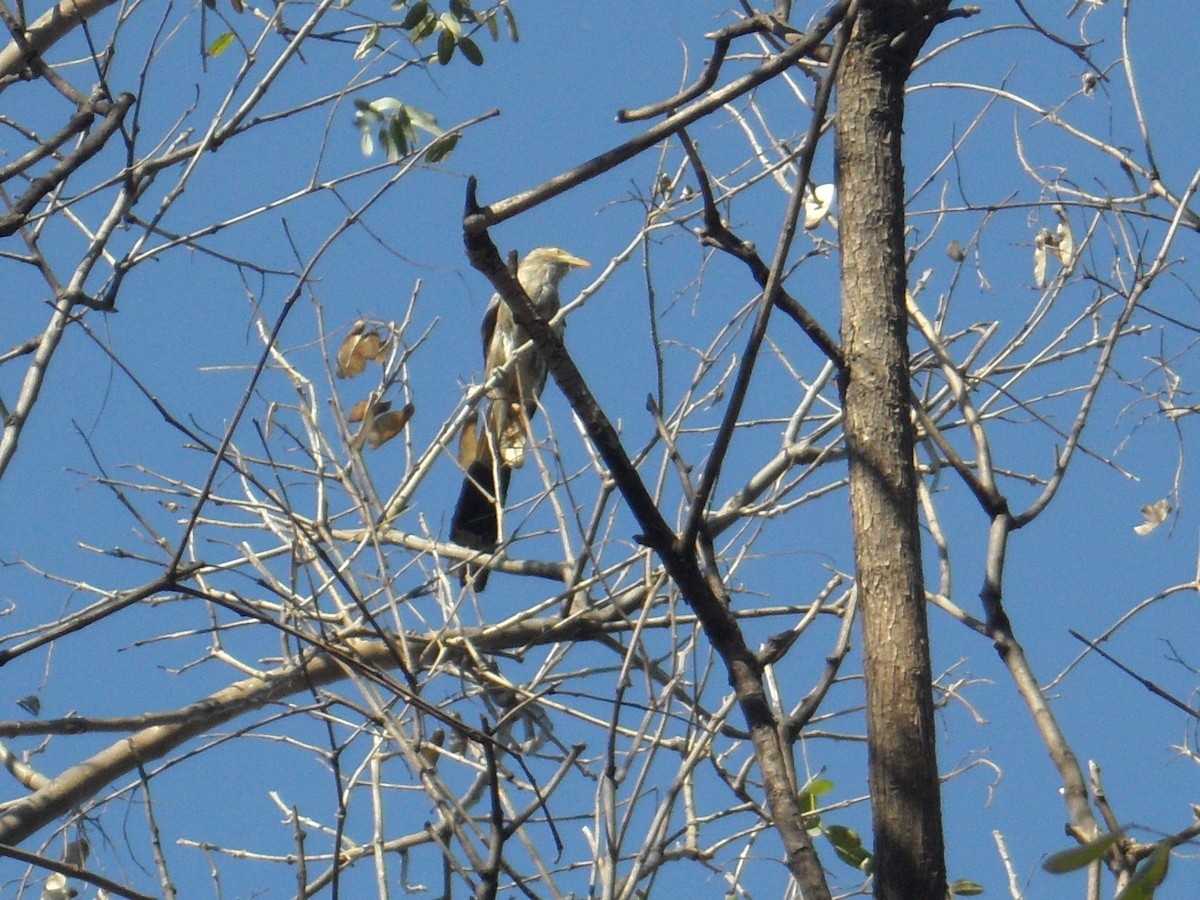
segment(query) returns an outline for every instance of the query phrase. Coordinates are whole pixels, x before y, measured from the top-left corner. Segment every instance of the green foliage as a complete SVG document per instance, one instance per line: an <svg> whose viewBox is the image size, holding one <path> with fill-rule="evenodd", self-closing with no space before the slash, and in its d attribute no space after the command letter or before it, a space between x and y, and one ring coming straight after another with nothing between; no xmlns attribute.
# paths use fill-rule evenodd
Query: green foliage
<svg viewBox="0 0 1200 900"><path fill-rule="evenodd" d="M1114 900L1153 900L1157 889L1164 881L1168 873L1171 853L1174 847L1189 839L1187 831L1163 839L1155 844L1152 850ZM1080 846L1053 854L1043 864L1044 870L1053 874L1062 874L1080 869L1102 858L1113 845L1124 836L1124 830L1120 829L1100 836Z"/></svg>
<svg viewBox="0 0 1200 900"><path fill-rule="evenodd" d="M1043 870L1053 874L1062 874L1083 868L1102 857L1123 835L1123 831L1119 830L1104 834L1084 844L1052 854L1043 864Z"/></svg>
<svg viewBox="0 0 1200 900"><path fill-rule="evenodd" d="M511 11L509 7L505 6L503 10L504 15L509 28L511 40L515 43L519 42L520 38L519 32L515 16Z"/></svg>
<svg viewBox="0 0 1200 900"><path fill-rule="evenodd" d="M822 833L823 827L820 816L816 814L819 798L833 790L833 782L823 778L814 778L807 783L800 793L799 804L805 816L805 825L810 835L814 837Z"/></svg>
<svg viewBox="0 0 1200 900"><path fill-rule="evenodd" d="M1116 900L1152 900L1157 887L1165 880L1169 865L1171 848L1168 843L1159 843L1148 859L1139 867L1138 871L1116 898Z"/></svg>
<svg viewBox="0 0 1200 900"><path fill-rule="evenodd" d="M456 40L452 32L448 29L442 31L438 38L437 47L437 56L439 64L445 66L451 61L457 44Z"/></svg>
<svg viewBox="0 0 1200 900"><path fill-rule="evenodd" d="M832 845L839 858L852 867L869 875L873 870L874 859L872 853L865 848L859 834L854 830L845 826L835 825L828 825L823 831L825 837Z"/></svg>
<svg viewBox="0 0 1200 900"><path fill-rule="evenodd" d="M216 57L221 55L233 43L235 36L233 32L225 32L216 38L209 46L206 51L206 55L210 57Z"/></svg>
<svg viewBox="0 0 1200 900"><path fill-rule="evenodd" d="M469 37L464 37L458 40L457 45L465 58L471 63L476 66L482 66L484 61L483 55L479 47Z"/></svg>
<svg viewBox="0 0 1200 900"><path fill-rule="evenodd" d="M417 27L425 22L431 16L429 4L425 0L421 0L409 8L408 12L402 23L401 28L410 32L410 37L415 43L418 39L413 33Z"/></svg>
<svg viewBox="0 0 1200 900"><path fill-rule="evenodd" d="M355 99L355 121L361 135L360 147L364 155L369 156L375 152L377 142L383 149L389 161L396 161L414 151L420 139L420 131L436 138L425 150L427 160L434 163L445 159L457 144L459 135L445 136L444 130L439 127L435 117L425 110L406 104L393 97L385 97L372 101Z"/></svg>
<svg viewBox="0 0 1200 900"><path fill-rule="evenodd" d="M436 34L435 57L440 65L448 65L458 52L473 66L483 66L485 57L482 50L472 36L485 26L495 41L500 37L500 17L502 13L512 40L519 41L516 19L507 6L493 9L482 15L474 10L470 0L448 0L445 10L439 12L429 0L393 0L392 9L404 11L399 27L415 47ZM436 163L445 160L458 144L459 135L445 135L432 114L404 103L391 96L371 101L356 100L355 123L361 134L361 152L368 157L381 147L391 162L418 150L421 131L434 138L423 150L427 162ZM355 60L364 60L380 42L385 28L397 27L374 22L365 29L354 51ZM223 50L227 44L222 44L217 50Z"/></svg>
<svg viewBox="0 0 1200 900"><path fill-rule="evenodd" d="M437 13L428 0L419 0L410 4L405 0L392 4L397 8L408 8L400 27L407 32L410 42L415 46L436 34L436 58L440 65L448 65L458 50L471 65L480 66L484 61L483 52L471 35L480 26L486 27L494 42L500 38L499 13L494 9L483 16L474 10L469 0L449 0L447 11ZM506 5L502 10L511 39L515 42L519 41L519 33L513 13Z"/></svg>
<svg viewBox="0 0 1200 900"><path fill-rule="evenodd" d="M845 826L825 824L816 812L819 805L819 798L831 792L834 786L832 782L823 778L814 778L807 783L800 793L799 800L800 806L805 815L805 824L810 836L822 835L832 845L839 858L852 867L868 875L873 871L874 859L873 854L866 849L859 834L854 830Z"/></svg>
<svg viewBox="0 0 1200 900"><path fill-rule="evenodd" d="M381 32L381 28L378 23L374 23L368 28L366 33L356 48L353 57L356 60L362 60L368 53L378 42Z"/></svg>
<svg viewBox="0 0 1200 900"><path fill-rule="evenodd" d="M977 896L985 893L984 888L977 883L966 879L957 879L949 885L949 892L952 897L971 896Z"/></svg>
<svg viewBox="0 0 1200 900"><path fill-rule="evenodd" d="M461 135L459 134L453 134L440 137L433 141L425 150L425 157L428 162L433 163L437 163L442 161L447 158L456 146Z"/></svg>
<svg viewBox="0 0 1200 900"><path fill-rule="evenodd" d="M471 7L467 0L450 0L449 7L450 14L462 22L479 23L479 17Z"/></svg>

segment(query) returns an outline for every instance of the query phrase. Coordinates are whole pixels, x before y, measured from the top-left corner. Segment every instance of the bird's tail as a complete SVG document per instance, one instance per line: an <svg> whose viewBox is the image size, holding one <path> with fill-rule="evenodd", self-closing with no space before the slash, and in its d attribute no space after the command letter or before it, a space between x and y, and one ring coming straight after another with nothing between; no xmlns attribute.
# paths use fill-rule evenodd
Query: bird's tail
<svg viewBox="0 0 1200 900"><path fill-rule="evenodd" d="M490 454L485 454L485 458L473 462L468 466L451 522L451 540L460 545L483 552L492 553L497 549L499 538L498 510L505 504L513 469L506 465L493 466ZM461 569L460 579L464 585L470 583L476 591L482 591L486 586L490 570L466 562ZM499 485L495 484L498 473Z"/></svg>

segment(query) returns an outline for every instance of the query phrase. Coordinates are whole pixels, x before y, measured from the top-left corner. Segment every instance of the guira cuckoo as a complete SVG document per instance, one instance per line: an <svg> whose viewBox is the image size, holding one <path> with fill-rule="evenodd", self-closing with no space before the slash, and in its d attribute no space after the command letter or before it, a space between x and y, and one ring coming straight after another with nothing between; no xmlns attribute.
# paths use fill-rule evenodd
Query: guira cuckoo
<svg viewBox="0 0 1200 900"><path fill-rule="evenodd" d="M535 346L518 355L516 351L530 340L528 334L514 319L511 311L498 294L492 296L480 326L487 378L497 373L496 383L488 393L488 406L480 435L476 418L469 418L460 437L459 458L466 473L451 523L451 539L456 543L482 552L493 553L499 545L499 517L506 500L513 469L524 466L528 424L537 409L547 378L546 362ZM572 268L589 266L588 262L559 248L545 247L531 250L518 265L517 277L542 320L550 321L560 308L558 285ZM471 583L478 592L487 585L488 569L468 564L461 571L462 584ZM566 325L560 321L553 326L560 338Z"/></svg>

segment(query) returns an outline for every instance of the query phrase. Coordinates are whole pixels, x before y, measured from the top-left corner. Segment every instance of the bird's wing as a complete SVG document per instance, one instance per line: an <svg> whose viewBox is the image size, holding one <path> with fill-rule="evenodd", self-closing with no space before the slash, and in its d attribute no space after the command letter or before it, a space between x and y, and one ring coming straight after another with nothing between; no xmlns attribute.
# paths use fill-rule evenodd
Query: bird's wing
<svg viewBox="0 0 1200 900"><path fill-rule="evenodd" d="M499 309L500 299L499 294L494 294L486 307L480 326L483 356L486 362L488 357L491 343L496 326Z"/></svg>

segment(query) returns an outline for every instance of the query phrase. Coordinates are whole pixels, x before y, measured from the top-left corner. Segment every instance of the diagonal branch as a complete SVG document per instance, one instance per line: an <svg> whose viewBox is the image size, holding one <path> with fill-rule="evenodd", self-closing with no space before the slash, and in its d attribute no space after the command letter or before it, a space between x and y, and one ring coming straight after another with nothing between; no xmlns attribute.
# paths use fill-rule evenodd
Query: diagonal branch
<svg viewBox="0 0 1200 900"><path fill-rule="evenodd" d="M818 91L800 159L788 208L752 330L737 373L729 401L693 501L681 540L681 547L689 547L699 533L709 500L725 460L765 335L771 312L779 295L784 272L804 204L805 191L834 85L852 26L856 6L852 2L847 19L838 33L827 73Z"/></svg>
<svg viewBox="0 0 1200 900"><path fill-rule="evenodd" d="M702 242L718 248L744 262L760 287L765 290L769 282L771 270L763 260L752 243L744 240L731 230L721 217L706 169L695 146L686 130L680 129L678 136L695 174L704 206L704 230L700 236ZM820 324L805 307L791 296L780 283L776 292L775 305L785 314L792 318L824 355L832 361L840 372L844 367L844 360L838 343Z"/></svg>
<svg viewBox="0 0 1200 900"><path fill-rule="evenodd" d="M115 131L120 127L135 98L130 93L122 93L113 101L100 125L80 143L78 147L60 161L46 174L33 179L29 187L0 218L0 237L8 237L23 225L28 215L40 200L60 185L77 169L101 150Z"/></svg>
<svg viewBox="0 0 1200 900"><path fill-rule="evenodd" d="M714 85L732 42L735 38L754 33L781 33L789 43L793 44L804 40L804 34L778 19L762 14L740 20L707 36L714 41L713 52L699 78L691 85L675 95L664 100L638 108L620 110L617 114L617 121L622 123L646 119L671 111L701 95ZM812 48L809 55L820 62L828 59L828 48L818 46Z"/></svg>
<svg viewBox="0 0 1200 900"><path fill-rule="evenodd" d="M539 205L625 162L689 125L785 71L797 61L814 50L826 36L844 17L849 5L848 0L841 0L821 21L810 35L756 69L692 105L676 113L627 142L552 178L533 188L486 207L473 206L464 219L464 229L469 234L478 233Z"/></svg>
<svg viewBox="0 0 1200 900"><path fill-rule="evenodd" d="M530 299L504 262L488 234L476 200L476 180L469 179L464 224L464 238L469 262L488 279L546 360L547 367L587 431L643 531L637 539L655 551L703 627L705 634L722 660L748 726L775 827L785 846L788 867L806 897L825 900L831 896L822 868L805 825L803 812L790 773L790 767L765 688L761 664L747 644L719 578L705 576L696 554L680 544L659 511L613 427L559 337L537 313Z"/></svg>

